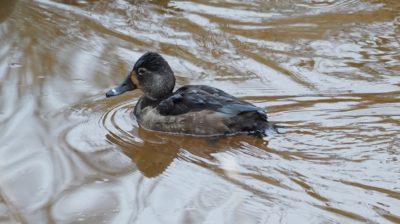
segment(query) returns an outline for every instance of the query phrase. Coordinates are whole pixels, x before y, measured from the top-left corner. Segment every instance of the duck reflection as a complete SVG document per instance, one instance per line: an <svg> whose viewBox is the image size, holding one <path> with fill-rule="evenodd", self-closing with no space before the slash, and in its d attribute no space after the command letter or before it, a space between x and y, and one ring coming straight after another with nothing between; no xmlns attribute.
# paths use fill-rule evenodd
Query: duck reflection
<svg viewBox="0 0 400 224"><path fill-rule="evenodd" d="M58 2L69 5L78 6L86 4L91 4L99 1L97 0L84 0L86 1L78 0L55 0L55 2Z"/></svg>
<svg viewBox="0 0 400 224"><path fill-rule="evenodd" d="M138 131L138 136L144 141L141 143L137 143L133 144L109 134L106 137L109 141L120 146L126 156L127 155L133 161L145 177L156 177L165 171L175 159L179 157L180 153L186 151L192 154L209 160L213 160L213 156L212 154L241 148L245 144L250 144L260 148L265 148L268 142L264 139L246 135L241 136L206 138L201 138L189 136L181 136L171 135L149 131L139 128Z"/></svg>
<svg viewBox="0 0 400 224"><path fill-rule="evenodd" d="M0 3L0 23L4 22L12 13L15 7L17 2L19 2L16 0L1 0Z"/></svg>
<svg viewBox="0 0 400 224"><path fill-rule="evenodd" d="M78 6L88 4L93 4L97 2L99 2L99 0L84 0L86 1L78 0L53 0L56 2L60 2L60 3L69 5ZM170 1L171 0L151 0L150 3L164 7L167 7ZM145 3L150 1L144 0L128 0L127 2L133 5L135 5ZM4 1L8 1L12 2L14 0L1 0Z"/></svg>
<svg viewBox="0 0 400 224"><path fill-rule="evenodd" d="M137 4L150 2L150 3L164 7L167 7L170 1L171 0L153 0L149 1L145 0L128 0L127 2L133 5L136 5Z"/></svg>

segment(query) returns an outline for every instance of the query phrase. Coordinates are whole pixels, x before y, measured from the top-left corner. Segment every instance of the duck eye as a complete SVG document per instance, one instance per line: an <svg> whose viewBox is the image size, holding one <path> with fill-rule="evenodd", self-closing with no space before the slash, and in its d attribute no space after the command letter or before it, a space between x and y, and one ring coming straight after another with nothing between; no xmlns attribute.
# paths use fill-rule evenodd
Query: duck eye
<svg viewBox="0 0 400 224"><path fill-rule="evenodd" d="M138 71L138 75L141 76L142 76L148 71L144 68L139 68Z"/></svg>

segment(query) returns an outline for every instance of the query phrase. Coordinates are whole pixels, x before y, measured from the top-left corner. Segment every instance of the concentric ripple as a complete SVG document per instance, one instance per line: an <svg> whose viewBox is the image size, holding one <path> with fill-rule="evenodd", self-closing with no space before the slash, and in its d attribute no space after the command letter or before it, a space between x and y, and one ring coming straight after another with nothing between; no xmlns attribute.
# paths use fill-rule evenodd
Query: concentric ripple
<svg viewBox="0 0 400 224"><path fill-rule="evenodd" d="M121 141L127 143L137 142L138 143L143 143L143 141L137 136L138 130L139 127L137 123L133 114L133 110L135 103L131 101L127 101L118 104L108 109L109 110L102 115L99 120L99 124L106 130L108 131L107 135L108 141L115 143L115 141Z"/></svg>

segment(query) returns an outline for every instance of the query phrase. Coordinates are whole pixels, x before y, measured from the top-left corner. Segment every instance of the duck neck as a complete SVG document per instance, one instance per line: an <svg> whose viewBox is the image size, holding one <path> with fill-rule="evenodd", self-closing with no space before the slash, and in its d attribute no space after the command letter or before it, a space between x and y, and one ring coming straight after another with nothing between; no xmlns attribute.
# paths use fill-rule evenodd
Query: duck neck
<svg viewBox="0 0 400 224"><path fill-rule="evenodd" d="M134 110L134 114L137 118L139 122L140 116L140 114L143 109L147 107L155 107L163 100L171 96L172 94L172 92L162 98L157 98L149 97L148 95L144 95L141 97L140 98L137 103Z"/></svg>
<svg viewBox="0 0 400 224"><path fill-rule="evenodd" d="M163 100L169 97L172 94L169 94L164 97L160 98L155 98L147 95L143 95L141 98L141 104L142 108L149 106L153 106L152 107L156 106Z"/></svg>
<svg viewBox="0 0 400 224"><path fill-rule="evenodd" d="M144 95L143 98L145 101L159 102L161 100L163 99L158 99L150 96L148 95Z"/></svg>
<svg viewBox="0 0 400 224"><path fill-rule="evenodd" d="M145 96L140 97L135 107L134 112L134 113L138 120L138 122L140 118L140 114L143 109L147 107L154 107L161 101L157 99L153 100L153 99L148 97L144 95Z"/></svg>
<svg viewBox="0 0 400 224"><path fill-rule="evenodd" d="M142 96L143 100L151 102L158 103L163 100L171 96L172 95L172 91L168 93L163 95L162 97L156 97L158 98L149 95L147 94L146 94Z"/></svg>

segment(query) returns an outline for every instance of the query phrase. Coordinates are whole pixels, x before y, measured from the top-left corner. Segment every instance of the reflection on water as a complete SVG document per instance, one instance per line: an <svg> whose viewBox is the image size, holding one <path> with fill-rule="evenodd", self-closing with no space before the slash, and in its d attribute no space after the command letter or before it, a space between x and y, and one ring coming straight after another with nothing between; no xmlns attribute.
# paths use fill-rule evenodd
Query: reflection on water
<svg viewBox="0 0 400 224"><path fill-rule="evenodd" d="M252 1L97 1L60 0L10 1L0 1L0 115L0 223L297 223L400 223L399 153L400 123L400 53L399 33L400 3L396 0L370 0L332 1L328 0ZM285 133L262 139L244 136L215 139L183 137L145 131L138 127L132 112L139 95L135 92L109 99L104 98L104 92L124 78L135 60L146 50L160 51L170 63L176 74L178 85L195 84L210 84L267 109L270 120L285 126Z"/></svg>

